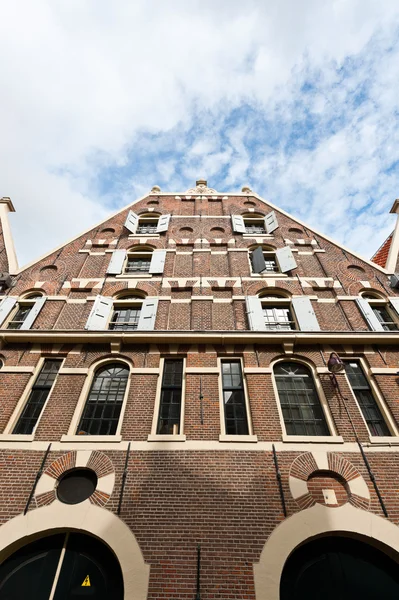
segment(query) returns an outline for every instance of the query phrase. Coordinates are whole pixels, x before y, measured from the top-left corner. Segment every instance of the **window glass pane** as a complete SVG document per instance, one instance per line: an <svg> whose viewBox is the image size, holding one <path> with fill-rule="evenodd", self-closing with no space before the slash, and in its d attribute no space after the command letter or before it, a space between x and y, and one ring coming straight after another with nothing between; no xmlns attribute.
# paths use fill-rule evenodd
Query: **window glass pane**
<svg viewBox="0 0 399 600"><path fill-rule="evenodd" d="M33 305L30 305L26 306L20 306L12 319L9 323L7 327L7 329L20 329L23 323L32 309Z"/></svg>
<svg viewBox="0 0 399 600"><path fill-rule="evenodd" d="M116 433L128 379L129 372L128 368L117 364L111 364L98 370L95 375L82 416L77 433L91 435L112 435Z"/></svg>
<svg viewBox="0 0 399 600"><path fill-rule="evenodd" d="M181 404L182 396L183 359L175 360L164 360L164 367L160 403L159 415L157 429L157 434L175 435L180 432Z"/></svg>
<svg viewBox="0 0 399 600"><path fill-rule="evenodd" d="M13 431L14 434L31 434L37 422L55 379L61 364L60 360L45 360L42 368L33 386L28 399Z"/></svg>
<svg viewBox="0 0 399 600"><path fill-rule="evenodd" d="M275 378L287 434L292 435L307 435L311 436L324 435L329 435L329 432L323 411L318 397L313 379L309 370L302 364L285 362L287 363L279 363L274 369Z"/></svg>
<svg viewBox="0 0 399 600"><path fill-rule="evenodd" d="M249 431L245 398L240 361L222 361L222 368L223 401L224 405L225 423L226 434L231 435L247 435Z"/></svg>
<svg viewBox="0 0 399 600"><path fill-rule="evenodd" d="M137 330L141 311L141 305L136 307L118 308L114 311L109 325L109 329L114 330L124 330L128 331Z"/></svg>
<svg viewBox="0 0 399 600"><path fill-rule="evenodd" d="M345 368L350 385L356 397L361 410L368 427L371 435L378 436L390 436L391 434L378 405L373 395L370 387L359 362L357 361L349 361L345 363Z"/></svg>

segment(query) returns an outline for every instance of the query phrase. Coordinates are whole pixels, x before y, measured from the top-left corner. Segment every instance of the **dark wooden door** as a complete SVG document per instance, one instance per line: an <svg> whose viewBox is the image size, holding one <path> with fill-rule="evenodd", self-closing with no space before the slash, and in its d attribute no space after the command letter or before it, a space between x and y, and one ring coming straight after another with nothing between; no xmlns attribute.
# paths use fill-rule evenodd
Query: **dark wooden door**
<svg viewBox="0 0 399 600"><path fill-rule="evenodd" d="M347 538L339 537L320 538L297 549L289 558L283 570L280 587L280 600L343 600L354 600L358 598L362 600L399 600L399 565L381 551L367 544Z"/></svg>
<svg viewBox="0 0 399 600"><path fill-rule="evenodd" d="M54 600L82 600L86 598L93 600L123 600L123 581L120 566L112 551L100 541L87 535L72 532L42 538L20 549L7 559L0 567L0 600L49 600L52 588L54 588Z"/></svg>

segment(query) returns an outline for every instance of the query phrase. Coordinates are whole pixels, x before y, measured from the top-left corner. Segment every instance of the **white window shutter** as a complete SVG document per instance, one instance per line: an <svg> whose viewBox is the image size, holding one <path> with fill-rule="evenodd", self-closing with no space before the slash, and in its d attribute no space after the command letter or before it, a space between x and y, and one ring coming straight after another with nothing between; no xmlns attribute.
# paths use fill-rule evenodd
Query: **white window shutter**
<svg viewBox="0 0 399 600"><path fill-rule="evenodd" d="M8 316L11 311L14 307L17 301L17 297L7 296L2 299L0 303L0 325L3 324L5 320Z"/></svg>
<svg viewBox="0 0 399 600"><path fill-rule="evenodd" d="M262 273L266 268L266 264L265 259L263 254L263 250L261 246L259 246L253 250L252 255L252 269L254 273Z"/></svg>
<svg viewBox="0 0 399 600"><path fill-rule="evenodd" d="M121 274L126 256L126 250L122 249L117 250L113 251L110 262L108 266L107 273L116 275L117 274Z"/></svg>
<svg viewBox="0 0 399 600"><path fill-rule="evenodd" d="M128 214L125 222L124 225L132 234L135 234L137 229L139 218L137 214L130 210Z"/></svg>
<svg viewBox="0 0 399 600"><path fill-rule="evenodd" d="M265 228L267 232L267 233L271 233L278 228L278 223L277 218L274 211L272 211L266 215L264 219Z"/></svg>
<svg viewBox="0 0 399 600"><path fill-rule="evenodd" d="M261 300L256 296L246 296L246 306L249 324L251 330L256 331L262 331L266 330L265 320L263 314Z"/></svg>
<svg viewBox="0 0 399 600"><path fill-rule="evenodd" d="M155 322L158 304L158 298L148 298L143 301L141 309L138 325L138 330L154 330L155 326Z"/></svg>
<svg viewBox="0 0 399 600"><path fill-rule="evenodd" d="M108 319L113 306L113 299L111 298L98 295L95 300L91 311L86 324L85 327L86 330L102 330L106 329L108 323Z"/></svg>
<svg viewBox="0 0 399 600"><path fill-rule="evenodd" d="M159 233L167 231L169 226L169 223L171 216L170 214L166 214L159 217L157 228L157 233Z"/></svg>
<svg viewBox="0 0 399 600"><path fill-rule="evenodd" d="M243 217L240 215L232 215L232 227L234 232L242 233L246 233L246 231Z"/></svg>
<svg viewBox="0 0 399 600"><path fill-rule="evenodd" d="M301 296L303 297L292 298L292 304L299 327L300 331L320 331L320 327L316 316L312 306L311 300L305 296Z"/></svg>
<svg viewBox="0 0 399 600"><path fill-rule="evenodd" d="M392 306L397 314L399 315L399 297L389 297L389 301Z"/></svg>
<svg viewBox="0 0 399 600"><path fill-rule="evenodd" d="M284 272L290 271L297 268L297 264L295 260L292 251L287 245L286 247L276 250L276 257L278 261L281 272L286 273Z"/></svg>
<svg viewBox="0 0 399 600"><path fill-rule="evenodd" d="M383 327L374 313L369 303L365 298L360 297L356 299L357 304L370 328L373 331L384 331Z"/></svg>
<svg viewBox="0 0 399 600"><path fill-rule="evenodd" d="M163 274L166 258L166 250L155 250L152 254L150 266L149 271L150 274Z"/></svg>
<svg viewBox="0 0 399 600"><path fill-rule="evenodd" d="M46 296L41 296L33 304L32 308L23 322L20 328L22 330L27 330L31 328L36 318L41 310L43 306L46 301Z"/></svg>

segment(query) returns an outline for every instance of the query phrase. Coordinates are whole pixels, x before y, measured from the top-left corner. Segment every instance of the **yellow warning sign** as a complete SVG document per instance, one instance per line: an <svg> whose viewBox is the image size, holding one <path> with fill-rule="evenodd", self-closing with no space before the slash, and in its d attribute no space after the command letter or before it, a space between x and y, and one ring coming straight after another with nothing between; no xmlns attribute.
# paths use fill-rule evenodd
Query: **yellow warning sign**
<svg viewBox="0 0 399 600"><path fill-rule="evenodd" d="M89 575L87 575L82 584L81 587L86 587L91 586Z"/></svg>

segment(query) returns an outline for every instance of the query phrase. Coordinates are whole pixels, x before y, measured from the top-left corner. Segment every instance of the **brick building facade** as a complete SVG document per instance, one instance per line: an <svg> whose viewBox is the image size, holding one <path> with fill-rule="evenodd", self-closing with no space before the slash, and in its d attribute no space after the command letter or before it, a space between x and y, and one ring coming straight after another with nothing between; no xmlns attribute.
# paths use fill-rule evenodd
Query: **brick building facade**
<svg viewBox="0 0 399 600"><path fill-rule="evenodd" d="M22 578L12 579L16 563L30 583L26 556L52 539L60 550L52 563L46 546L46 589L35 598L64 598L60 590L73 544L97 555L86 540L96 538L112 551L113 573L97 572L90 561L79 571L79 550L75 563L79 592L102 598L100 586L110 586L107 597L133 599L268 599L296 597L283 581L290 555L309 541L347 538L383 558L396 564L399 549L398 522L399 438L398 363L399 291L394 287L399 238L390 244L390 270L360 257L301 223L245 187L241 193L220 194L200 179L194 188L180 194L163 193L156 185L149 194L49 254L18 270L6 213L14 208L8 198L1 199L0 266L0 407L0 588L17 590Z"/></svg>

